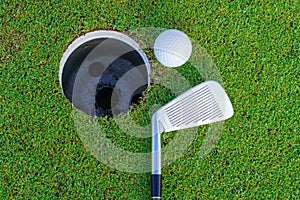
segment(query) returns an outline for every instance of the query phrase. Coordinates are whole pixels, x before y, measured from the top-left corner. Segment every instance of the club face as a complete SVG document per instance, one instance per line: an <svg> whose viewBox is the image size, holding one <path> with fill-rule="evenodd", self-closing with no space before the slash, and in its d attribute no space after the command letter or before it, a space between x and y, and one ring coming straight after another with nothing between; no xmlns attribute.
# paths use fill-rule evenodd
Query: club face
<svg viewBox="0 0 300 200"><path fill-rule="evenodd" d="M190 89L179 96L158 110L156 114L158 119L163 126L164 132L168 132L197 126L211 123L228 119L233 115L233 110L232 105L226 93L219 83L212 81L207 81Z"/></svg>

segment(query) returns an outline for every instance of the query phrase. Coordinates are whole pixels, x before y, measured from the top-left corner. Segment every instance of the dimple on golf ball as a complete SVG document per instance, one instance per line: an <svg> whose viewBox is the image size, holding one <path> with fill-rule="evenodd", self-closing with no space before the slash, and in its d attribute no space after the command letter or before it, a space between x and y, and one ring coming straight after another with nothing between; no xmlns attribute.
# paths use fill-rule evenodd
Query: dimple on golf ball
<svg viewBox="0 0 300 200"><path fill-rule="evenodd" d="M169 67L177 67L182 65L187 62L191 55L192 51L192 46L191 42L189 38L186 34L181 31L173 29L172 29L162 32L156 39L154 45L154 53L158 61L163 65Z"/></svg>

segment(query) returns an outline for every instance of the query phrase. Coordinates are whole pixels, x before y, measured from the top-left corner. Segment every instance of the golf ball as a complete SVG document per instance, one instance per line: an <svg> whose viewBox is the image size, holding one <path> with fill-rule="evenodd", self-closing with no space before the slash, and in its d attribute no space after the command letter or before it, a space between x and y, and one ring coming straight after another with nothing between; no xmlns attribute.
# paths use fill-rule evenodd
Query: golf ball
<svg viewBox="0 0 300 200"><path fill-rule="evenodd" d="M177 67L182 65L187 62L191 55L192 51L192 46L191 42L189 38L186 34L181 31L173 29L172 29L162 32L156 39L154 45L154 53L158 61L163 65L169 67Z"/></svg>

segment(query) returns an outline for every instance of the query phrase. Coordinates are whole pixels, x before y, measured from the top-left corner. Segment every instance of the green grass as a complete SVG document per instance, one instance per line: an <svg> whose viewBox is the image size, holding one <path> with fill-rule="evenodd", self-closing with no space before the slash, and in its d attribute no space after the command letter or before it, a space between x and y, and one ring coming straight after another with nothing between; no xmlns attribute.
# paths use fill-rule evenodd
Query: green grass
<svg viewBox="0 0 300 200"><path fill-rule="evenodd" d="M59 62L65 47L75 36L93 29L116 29L122 31L139 27L156 27L180 29L196 40L209 52L221 73L225 88L233 103L235 114L232 119L225 122L223 131L216 147L204 159L196 155L204 135L198 134L189 150L180 159L163 169L163 199L295 199L299 197L300 151L299 120L300 6L299 1L280 0L275 3L254 1L224 1L217 3L206 1L201 3L181 1L179 3L160 1L148 1L144 3L129 1L91 1L87 3L76 1L16 1L0 0L0 112L0 199L150 199L150 173L139 174L122 172L107 167L88 153L76 132L73 119L71 106L61 92L58 80L58 70ZM150 140L130 142L128 147L126 133L120 133L121 137L116 136L118 132L112 132L110 137L119 145L125 148L143 150L148 149ZM149 93L149 103L157 98ZM158 101L169 101L163 98ZM117 129L113 126L110 131ZM197 80L197 76L190 79Z"/></svg>

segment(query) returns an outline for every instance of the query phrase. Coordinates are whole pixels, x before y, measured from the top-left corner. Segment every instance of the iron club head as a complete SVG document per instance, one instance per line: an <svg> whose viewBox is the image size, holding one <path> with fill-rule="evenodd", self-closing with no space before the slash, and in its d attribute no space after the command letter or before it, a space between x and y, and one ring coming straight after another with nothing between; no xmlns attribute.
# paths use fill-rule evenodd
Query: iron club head
<svg viewBox="0 0 300 200"><path fill-rule="evenodd" d="M170 102L165 105L161 108L153 115L152 119L153 123L157 123L158 129L156 133L167 132L198 126L228 119L233 115L233 110L232 105L225 91L220 84L215 81L206 81L206 82L199 84L188 90Z"/></svg>

